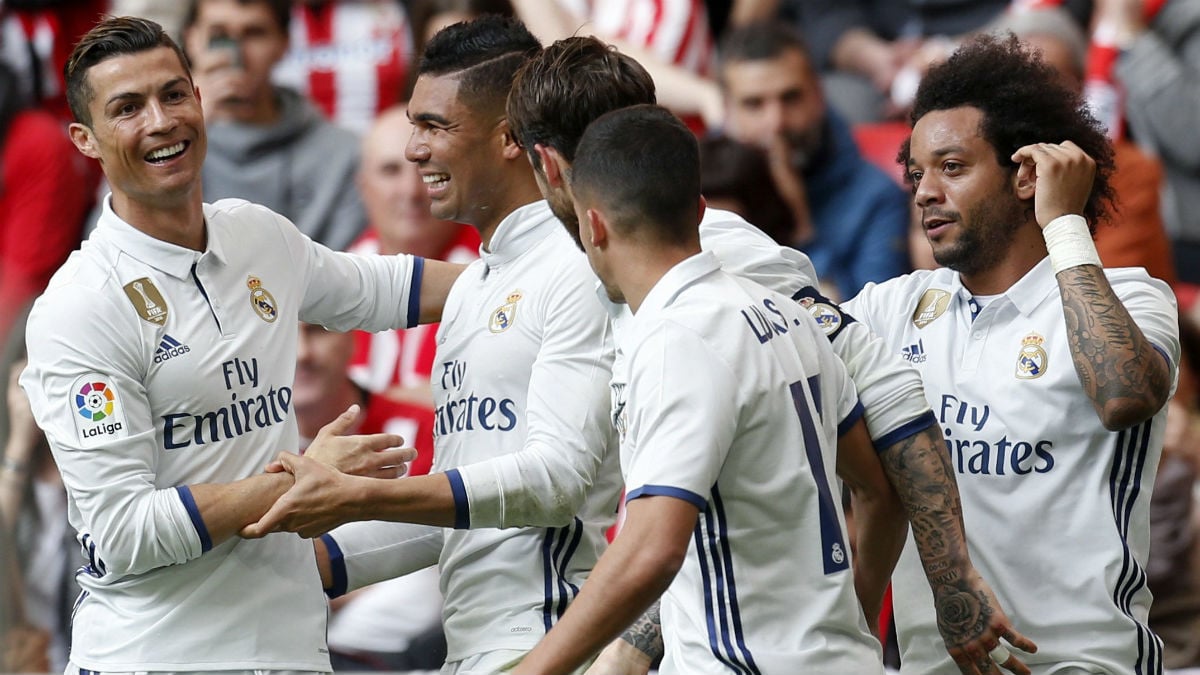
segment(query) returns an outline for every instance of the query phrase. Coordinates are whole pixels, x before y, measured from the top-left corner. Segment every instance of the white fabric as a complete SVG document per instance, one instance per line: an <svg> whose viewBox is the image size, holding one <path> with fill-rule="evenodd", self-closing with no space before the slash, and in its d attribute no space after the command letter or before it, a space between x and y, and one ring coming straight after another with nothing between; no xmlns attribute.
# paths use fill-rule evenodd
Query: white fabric
<svg viewBox="0 0 1200 675"><path fill-rule="evenodd" d="M585 258L543 200L517 209L500 223L481 259L469 265L450 291L438 333L438 353L431 380L435 404L435 471L443 470L459 488L460 515L472 529L447 530L440 562L449 662L487 651L532 648L563 612L606 545L604 533L614 520L620 489L615 443L608 423L607 385L611 376L612 346L605 313L591 291L594 280Z"/></svg>
<svg viewBox="0 0 1200 675"><path fill-rule="evenodd" d="M69 495L69 518L92 562L78 580L87 594L74 619L72 662L82 668L101 671L265 668L328 671L325 643L325 605L310 543L287 533L258 540L231 539L204 552L206 531L186 485L230 482L259 473L278 451L296 449L299 435L290 408L299 319L343 329L358 326L381 328L406 325L417 266L409 256L357 258L314 244L281 215L237 199L204 206L209 244L203 254L150 238L115 216L107 198L96 231L59 271L31 313L27 331L29 365L20 380L46 433Z"/></svg>
<svg viewBox="0 0 1200 675"><path fill-rule="evenodd" d="M1060 292L1047 258L972 318L970 295L954 271L919 272L877 285L870 284L846 307L896 351L923 355L911 363L920 371L930 403L941 424L958 481L971 558L997 594L1014 626L1039 644L1038 654L1021 657L1038 674L1062 667L1117 673L1156 672L1161 665L1161 645L1145 626L1150 599L1143 572L1149 545L1148 506L1162 446L1165 408L1147 422L1120 433L1105 430L1083 390L1071 359ZM935 675L957 673L936 630L931 592L910 539L893 579L895 613L904 673ZM1175 301L1168 287L1139 269L1105 270L1112 287L1149 341L1166 355L1174 382L1180 352Z"/></svg>
<svg viewBox="0 0 1200 675"><path fill-rule="evenodd" d="M331 649L344 652L367 651L386 653L401 653L408 649L412 639L437 626L441 616L441 596L438 590L438 574L435 568L430 567L410 574L386 580L362 590L332 615L329 626L328 643Z"/></svg>
<svg viewBox="0 0 1200 675"><path fill-rule="evenodd" d="M1056 273L1072 267L1087 265L1103 266L1086 221L1081 215L1065 215L1054 219L1043 229L1043 233L1051 263Z"/></svg>
<svg viewBox="0 0 1200 675"><path fill-rule="evenodd" d="M861 415L850 378L809 315L789 298L720 271L717 258L705 252L677 264L652 289L633 318L628 338L628 431L620 453L629 501L651 495L683 499L701 510L685 564L662 599L665 652L662 673L752 672L783 675L805 672L852 675L883 672L878 643L870 634L855 594L835 469L838 425Z"/></svg>

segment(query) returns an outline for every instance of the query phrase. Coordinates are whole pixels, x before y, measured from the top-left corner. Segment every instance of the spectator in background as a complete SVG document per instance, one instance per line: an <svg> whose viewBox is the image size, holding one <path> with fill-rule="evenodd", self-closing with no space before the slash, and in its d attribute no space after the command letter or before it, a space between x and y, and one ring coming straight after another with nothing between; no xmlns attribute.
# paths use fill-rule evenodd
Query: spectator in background
<svg viewBox="0 0 1200 675"><path fill-rule="evenodd" d="M327 119L358 134L364 134L377 114L407 97L409 86L409 71L415 50L410 21L404 4L399 0L298 0L292 4L289 48L284 58L275 67L273 78L276 83L301 92L317 105Z"/></svg>
<svg viewBox="0 0 1200 675"><path fill-rule="evenodd" d="M736 141L724 135L710 135L700 141L701 191L710 207L734 212L756 226L778 243L785 245L789 243L793 228L793 222L790 210L774 186L766 156L759 148Z"/></svg>
<svg viewBox="0 0 1200 675"><path fill-rule="evenodd" d="M445 657L445 640L441 627L441 599L436 568L432 567L375 584L335 600L327 634L333 670L376 670L397 671L439 668ZM357 404L363 410L351 433L399 433L418 450L418 456L409 467L408 476L428 474L432 455L432 410L421 427L409 423L425 409L365 392L347 376L347 368L355 343L351 333L328 331L318 325L300 323L293 400L302 446L350 406Z"/></svg>
<svg viewBox="0 0 1200 675"><path fill-rule="evenodd" d="M75 151L60 120L47 111L22 105L17 77L6 64L0 63L0 211L0 344L3 344L18 315L45 287L51 276L79 243L85 218L94 196L89 184L94 167Z"/></svg>
<svg viewBox="0 0 1200 675"><path fill-rule="evenodd" d="M203 173L205 197L214 200L233 196L257 202L291 219L303 233L333 249L345 249L366 227L366 214L353 182L359 158L357 137L323 119L314 106L294 90L270 84L270 72L287 51L291 3L285 0L193 0L185 20L185 47L194 65L194 80L201 93L208 131L208 154Z"/></svg>
<svg viewBox="0 0 1200 675"><path fill-rule="evenodd" d="M405 148L413 130L404 106L395 106L381 113L363 140L361 164L357 176L357 184L369 217L370 228L350 249L353 253L393 255L403 253L464 264L478 258L480 240L476 228L435 218L430 211L430 199L416 164L405 159ZM418 415L411 421L415 427L432 423L433 407L430 379L436 348L437 324L424 324L403 330L355 333L355 353L350 365L350 375L363 389L414 405ZM393 431L411 440L415 437L408 428Z"/></svg>
<svg viewBox="0 0 1200 675"><path fill-rule="evenodd" d="M1113 142L1115 167L1112 180L1119 215L1096 228L1095 243L1105 267L1144 267L1150 275L1172 284L1176 279L1170 244L1165 231L1160 211L1160 186L1163 174L1161 164L1124 138ZM1084 71L1087 54L1087 38L1076 22L1061 8L1038 8L1005 15L990 27L995 32L1012 32L1017 38L1040 52L1044 62L1055 70L1068 90L1082 97L1084 90Z"/></svg>
<svg viewBox="0 0 1200 675"><path fill-rule="evenodd" d="M1196 111L1200 109L1200 3L1184 0L1168 0L1148 25L1143 18L1147 3L1143 0L1097 0L1096 26L1105 25L1120 53L1115 74L1125 93L1125 112L1136 141L1159 155L1165 169L1166 187L1163 205L1163 218L1172 241L1176 269L1181 280L1195 284L1200 283L1200 136L1195 132Z"/></svg>
<svg viewBox="0 0 1200 675"><path fill-rule="evenodd" d="M733 29L722 41L720 77L727 113L725 132L734 139L759 146L767 152L775 185L792 211L794 226L789 242L809 255L823 283L832 285L837 297L851 297L869 281L883 281L908 271L905 237L909 216L908 198L895 181L861 157L843 118L826 106L819 79L802 41L790 28L777 22L759 22Z"/></svg>
<svg viewBox="0 0 1200 675"><path fill-rule="evenodd" d="M411 6L414 30L420 49L440 30L454 23L475 19L484 14L497 14L508 17L514 16L514 10L509 0L415 0Z"/></svg>

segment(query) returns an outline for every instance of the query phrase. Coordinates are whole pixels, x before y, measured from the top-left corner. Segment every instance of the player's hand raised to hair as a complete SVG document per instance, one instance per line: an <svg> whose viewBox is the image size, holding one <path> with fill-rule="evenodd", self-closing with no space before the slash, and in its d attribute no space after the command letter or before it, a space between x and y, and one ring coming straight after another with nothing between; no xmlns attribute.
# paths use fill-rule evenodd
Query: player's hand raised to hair
<svg viewBox="0 0 1200 675"><path fill-rule="evenodd" d="M1002 669L1021 675L1029 675L1031 671L1009 647L1028 653L1036 653L1037 645L1017 631L1011 624L990 587L973 567L964 580L956 589L935 593L935 600L939 627L949 653L963 675L1000 675Z"/></svg>
<svg viewBox="0 0 1200 675"><path fill-rule="evenodd" d="M323 427L305 453L306 457L316 460L347 474L377 478L393 478L403 475L406 470L406 464L416 457L416 450L409 448L401 448L404 442L402 437L392 434L346 435L353 427L360 414L359 405L353 405L334 420ZM266 469L271 472L282 471L277 461Z"/></svg>
<svg viewBox="0 0 1200 675"><path fill-rule="evenodd" d="M344 474L319 461L289 453L281 453L272 467L293 474L294 484L268 511L259 521L243 528L239 534L244 538L255 538L282 531L294 532L305 538L317 537L352 519L356 506L354 499L358 491L352 483L365 479Z"/></svg>
<svg viewBox="0 0 1200 675"><path fill-rule="evenodd" d="M1073 142L1067 141L1060 144L1048 143L1031 144L1018 149L1010 158L1018 164L1018 182L1031 177L1034 181L1034 199L1035 217L1040 227L1044 228L1057 217L1070 214L1082 215L1091 192L1096 168L1095 161Z"/></svg>

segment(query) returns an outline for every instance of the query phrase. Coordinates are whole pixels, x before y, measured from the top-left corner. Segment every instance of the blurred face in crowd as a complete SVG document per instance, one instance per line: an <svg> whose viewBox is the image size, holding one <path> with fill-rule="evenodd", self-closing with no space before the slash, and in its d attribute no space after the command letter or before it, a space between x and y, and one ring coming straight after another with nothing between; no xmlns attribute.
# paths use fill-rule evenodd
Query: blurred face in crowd
<svg viewBox="0 0 1200 675"><path fill-rule="evenodd" d="M353 353L354 343L353 334L329 331L318 325L300 323L297 347L297 359L293 392L293 404L299 415L317 405L342 385L347 378L347 369Z"/></svg>
<svg viewBox="0 0 1200 675"><path fill-rule="evenodd" d="M408 105L408 116L415 128L406 147L405 158L417 164L431 202L431 212L436 218L475 225L482 230L494 227L507 212L497 213L504 198L505 173L512 170L504 155L506 141L502 127L503 115L494 116L470 108L458 97L459 85L458 73L439 76L423 75L418 78Z"/></svg>
<svg viewBox="0 0 1200 675"><path fill-rule="evenodd" d="M1014 184L1015 173L1000 164L994 149L981 135L982 112L973 106L928 112L913 126L907 170L913 185L915 206L921 211L921 222L937 263L969 276L988 271L1003 259L1019 227L1025 220L1022 203L1017 197Z"/></svg>
<svg viewBox="0 0 1200 675"><path fill-rule="evenodd" d="M272 69L284 56L288 47L288 37L268 3L260 2L243 3L236 0L199 0L195 22L185 32L186 49L194 60L198 78L210 82L211 92L206 90L202 80L201 92L205 97L215 96L217 100L210 100L214 113L243 121L253 120L266 101L271 101L274 95L270 80ZM225 75L237 78L221 83L210 80L224 68ZM219 64L210 70L211 63Z"/></svg>
<svg viewBox="0 0 1200 675"><path fill-rule="evenodd" d="M173 49L165 46L144 51L110 57L94 65L87 71L86 80L92 96L88 104L92 124L72 123L69 134L81 153L100 161L114 194L114 206L119 214L134 205L163 208L187 204L186 199L198 195L201 168L206 154L206 140L203 113L191 78Z"/></svg>
<svg viewBox="0 0 1200 675"><path fill-rule="evenodd" d="M405 148L414 131L405 107L397 106L381 113L363 140L358 185L371 224L379 234L383 253L390 254L403 252L433 258L439 257L455 237L460 227L457 223L436 219L430 212L430 200L417 164L405 159Z"/></svg>
<svg viewBox="0 0 1200 675"><path fill-rule="evenodd" d="M792 153L792 164L798 168L805 167L820 145L825 115L825 104L817 78L804 54L796 49L788 49L775 58L769 59L729 62L722 67L721 76L726 102L726 131L736 140L768 149L777 138L783 138Z"/></svg>

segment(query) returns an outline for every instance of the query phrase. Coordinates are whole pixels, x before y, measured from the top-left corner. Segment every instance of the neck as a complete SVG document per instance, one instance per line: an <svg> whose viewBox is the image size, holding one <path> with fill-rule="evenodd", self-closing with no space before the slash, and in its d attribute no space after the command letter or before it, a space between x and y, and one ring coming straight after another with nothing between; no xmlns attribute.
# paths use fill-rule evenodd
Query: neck
<svg viewBox="0 0 1200 675"><path fill-rule="evenodd" d="M988 269L970 275L961 274L962 284L974 295L997 295L1003 293L1022 278L1047 256L1047 250L1041 228L1034 224L1020 229L999 261Z"/></svg>
<svg viewBox="0 0 1200 675"><path fill-rule="evenodd" d="M360 389L348 378L340 380L340 385L334 387L334 391L325 394L305 410L297 409L296 416L299 433L303 438L314 439L322 427L335 419L351 405L356 403L365 405L364 397Z"/></svg>
<svg viewBox="0 0 1200 675"><path fill-rule="evenodd" d="M512 172L509 184L494 192L495 198L492 203L479 209L478 216L471 222L479 232L482 244L485 250L491 250L490 243L500 223L514 211L523 206L539 201L543 198L527 162L525 162L525 170Z"/></svg>
<svg viewBox="0 0 1200 675"><path fill-rule="evenodd" d="M114 213L135 228L151 237L185 248L201 252L206 249L206 231L203 213L202 195L198 183L192 190L176 199L153 204L137 201L124 194L113 193L112 206Z"/></svg>
<svg viewBox="0 0 1200 675"><path fill-rule="evenodd" d="M613 252L622 262L618 270L614 272L616 285L633 313L637 312L650 292L670 270L684 260L700 252L699 247L665 246L661 245L647 246L635 241L623 247L621 252Z"/></svg>

